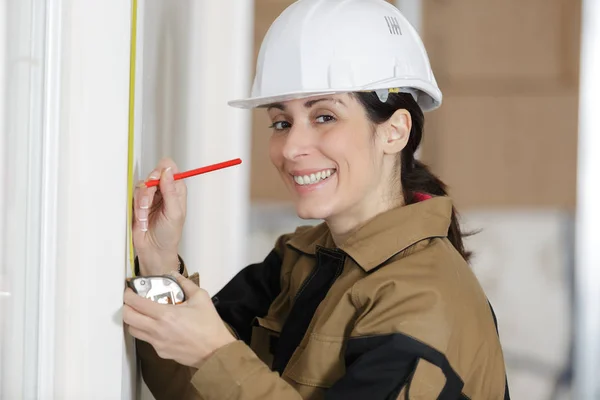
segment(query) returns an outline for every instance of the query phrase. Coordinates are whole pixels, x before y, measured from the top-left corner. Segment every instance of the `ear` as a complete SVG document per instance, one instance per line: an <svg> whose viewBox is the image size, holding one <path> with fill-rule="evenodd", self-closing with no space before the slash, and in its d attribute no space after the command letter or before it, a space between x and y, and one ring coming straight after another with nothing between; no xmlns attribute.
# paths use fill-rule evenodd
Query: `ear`
<svg viewBox="0 0 600 400"><path fill-rule="evenodd" d="M402 151L405 147L409 138L412 125L412 119L410 113L405 109L399 109L381 126L382 130L383 149L385 154L396 154Z"/></svg>

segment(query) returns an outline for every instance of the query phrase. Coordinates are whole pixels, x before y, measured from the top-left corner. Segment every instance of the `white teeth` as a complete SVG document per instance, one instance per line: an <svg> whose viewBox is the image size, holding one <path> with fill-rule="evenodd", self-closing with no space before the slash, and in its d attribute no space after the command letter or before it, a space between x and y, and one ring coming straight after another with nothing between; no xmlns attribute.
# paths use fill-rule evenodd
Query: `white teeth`
<svg viewBox="0 0 600 400"><path fill-rule="evenodd" d="M330 169L322 171L308 175L300 176L295 176L293 177L296 183L300 185L314 184L331 176L334 171Z"/></svg>

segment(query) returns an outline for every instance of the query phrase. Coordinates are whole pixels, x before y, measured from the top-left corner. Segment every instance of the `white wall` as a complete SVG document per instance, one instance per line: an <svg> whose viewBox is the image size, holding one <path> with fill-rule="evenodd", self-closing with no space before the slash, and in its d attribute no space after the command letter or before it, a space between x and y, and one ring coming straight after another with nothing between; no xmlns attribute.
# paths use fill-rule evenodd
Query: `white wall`
<svg viewBox="0 0 600 400"><path fill-rule="evenodd" d="M160 0L141 0L139 4L136 124L136 139L140 153L136 174L141 179L145 178L161 157L172 157L182 171L234 158L242 158L243 165L187 180L188 194L188 214L180 252L191 272L200 272L202 286L211 293L215 293L240 269L247 263L246 249L249 193L248 188L250 144L250 113L228 107L226 101L248 94L251 85L250 68L252 47L253 0L206 1L182 0L175 2ZM142 398L152 398L146 387L142 384Z"/></svg>
<svg viewBox="0 0 600 400"><path fill-rule="evenodd" d="M131 4L120 0L105 0L98 2L63 0L62 5L62 63L61 84L60 162L58 176L58 250L56 266L56 306L55 369L45 373L54 374L54 394L57 399L118 399L122 397L124 344L122 322L120 316L126 269L127 134L128 125L130 26Z"/></svg>
<svg viewBox="0 0 600 400"><path fill-rule="evenodd" d="M143 9L140 22L143 53L140 57L141 91L141 118L138 122L142 139L141 176L145 177L163 155L172 157L182 171L238 157L244 161L242 165L187 180L189 205L181 252L190 270L200 272L203 286L212 294L228 281L246 262L246 237L247 233L250 124L250 112L234 109L227 105L227 101L248 94L251 86L250 66L252 54L253 4L252 0L231 0L207 1L183 0L176 2L166 2L162 0L143 0L140 4Z"/></svg>

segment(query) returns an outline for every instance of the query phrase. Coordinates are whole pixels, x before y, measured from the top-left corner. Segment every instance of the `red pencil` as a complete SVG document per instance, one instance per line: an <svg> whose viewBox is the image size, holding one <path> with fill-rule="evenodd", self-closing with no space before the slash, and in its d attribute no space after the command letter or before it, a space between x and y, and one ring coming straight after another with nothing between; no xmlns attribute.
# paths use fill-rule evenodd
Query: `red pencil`
<svg viewBox="0 0 600 400"><path fill-rule="evenodd" d="M241 164L242 160L238 158L231 160L215 164L210 165L196 169L180 173L174 174L174 180L178 180L206 173L240 164ZM158 180L150 180L144 183L146 187L150 187L157 186L160 181Z"/></svg>

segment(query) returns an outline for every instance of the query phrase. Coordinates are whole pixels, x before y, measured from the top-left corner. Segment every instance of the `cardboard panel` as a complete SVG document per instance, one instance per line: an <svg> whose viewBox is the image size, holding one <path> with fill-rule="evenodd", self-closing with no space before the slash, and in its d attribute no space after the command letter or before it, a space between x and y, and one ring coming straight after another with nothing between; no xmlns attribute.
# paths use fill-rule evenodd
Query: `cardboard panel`
<svg viewBox="0 0 600 400"><path fill-rule="evenodd" d="M460 206L469 208L492 207L574 207L575 193L578 99L579 39L581 5L579 0L508 0L499 2L488 0L424 0L424 38L440 88L444 94L443 106L437 111L428 115L423 156L450 185L452 195Z"/></svg>
<svg viewBox="0 0 600 400"><path fill-rule="evenodd" d="M573 208L575 203L575 188L577 144L577 112L578 100L575 94L553 96L465 97L446 97L444 106L433 113L427 115L423 158L450 187L450 193L460 208L505 207L550 207Z"/></svg>
<svg viewBox="0 0 600 400"><path fill-rule="evenodd" d="M425 0L424 4L424 38L438 81L443 89L458 90L481 94L494 90L518 92L548 91L548 86L576 86L578 67L579 17L580 1L574 0L451 0Z"/></svg>

